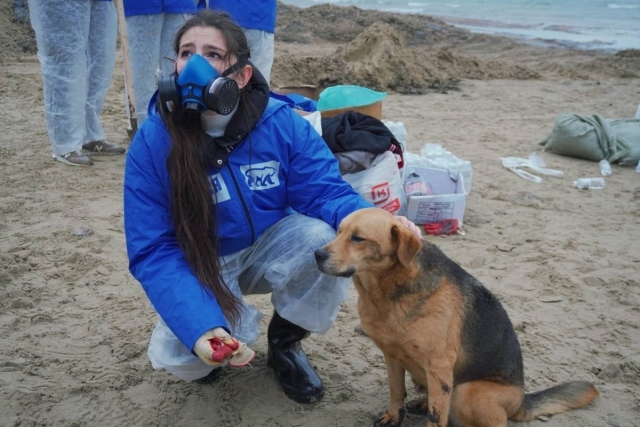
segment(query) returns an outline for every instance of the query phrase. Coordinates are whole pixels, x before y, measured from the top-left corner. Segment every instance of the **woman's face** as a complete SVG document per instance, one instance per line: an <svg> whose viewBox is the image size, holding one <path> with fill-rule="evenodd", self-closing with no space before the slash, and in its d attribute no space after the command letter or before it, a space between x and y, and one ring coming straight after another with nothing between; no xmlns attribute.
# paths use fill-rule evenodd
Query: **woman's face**
<svg viewBox="0 0 640 427"><path fill-rule="evenodd" d="M223 58L227 55L227 47L226 42L222 34L217 28L201 26L197 26L190 29L184 33L180 41L177 60L175 65L178 76L193 54L198 54L207 60L216 70L221 75L231 66L235 64L238 59L234 54L230 55L226 62ZM247 64L228 76L237 82L239 89L243 89L249 81L252 75L252 70L251 66Z"/></svg>
<svg viewBox="0 0 640 427"><path fill-rule="evenodd" d="M188 61L194 54L199 54L209 62L216 70L220 75L231 65L235 64L237 60L234 54L229 58L229 62L226 64L223 58L227 55L227 46L221 32L217 28L197 26L190 29L184 33L180 41L179 49L176 64L176 70L179 75L182 70Z"/></svg>

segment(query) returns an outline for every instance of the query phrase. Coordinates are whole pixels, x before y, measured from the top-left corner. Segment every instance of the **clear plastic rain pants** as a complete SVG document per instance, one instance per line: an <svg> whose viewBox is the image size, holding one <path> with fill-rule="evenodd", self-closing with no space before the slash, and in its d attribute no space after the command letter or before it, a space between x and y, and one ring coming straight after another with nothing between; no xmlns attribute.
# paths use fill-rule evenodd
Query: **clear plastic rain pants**
<svg viewBox="0 0 640 427"><path fill-rule="evenodd" d="M315 265L314 251L335 238L335 231L325 222L295 213L270 227L251 247L221 258L224 280L236 295L264 294L271 293L271 301L276 311L284 318L314 333L326 333L335 320L341 303L346 300L351 279L322 275ZM204 363L180 342L163 321L159 321L152 335L147 353L155 369L164 369L184 380L190 381L206 376L214 368ZM255 307L245 304L242 319L239 325L231 330L232 336L249 344L257 340L259 332L259 321L262 315Z"/></svg>

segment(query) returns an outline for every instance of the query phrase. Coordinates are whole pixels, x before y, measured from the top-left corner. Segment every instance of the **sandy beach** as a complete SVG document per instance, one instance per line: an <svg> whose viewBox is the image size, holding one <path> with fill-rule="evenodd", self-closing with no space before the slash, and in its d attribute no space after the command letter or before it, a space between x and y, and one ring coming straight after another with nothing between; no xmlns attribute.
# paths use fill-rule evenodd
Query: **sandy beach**
<svg viewBox="0 0 640 427"><path fill-rule="evenodd" d="M524 180L502 167L500 157L528 157L551 131L558 115L566 112L601 115L607 118L633 117L640 101L640 50L615 54L526 45L510 39L472 34L437 20L326 6L303 10L280 4L272 85L351 83L389 92L383 104L383 119L402 121L408 132L408 150L418 154L424 142L436 142L473 165L473 183L464 218L465 236L427 237L499 297L517 330L524 356L526 392L533 392L566 380L583 379L594 383L602 395L593 406L521 425L535 427L640 427L640 174L616 164L602 191L580 191L571 185L579 177L600 176L597 163L540 152L548 167L564 171L562 178L545 177L540 185ZM266 361L266 329L272 310L268 295L247 298L265 314L252 368L227 368L213 385L183 382L163 371L153 371L145 351L157 317L138 283L129 275L123 229L122 186L125 157L95 157L93 168L73 168L52 160L44 117L40 68L25 26L4 16L0 62L0 170L0 426L145 426L348 427L371 426L377 414L387 408L388 390L383 356L368 338L357 333L356 293L353 288L332 329L324 336L314 335L303 343L328 388L322 402L302 406L286 399ZM102 117L109 141L128 146L122 65L119 59ZM409 415L404 427L424 426L426 418ZM10 14L10 1L2 0L1 12ZM13 34L22 42L10 44Z"/></svg>

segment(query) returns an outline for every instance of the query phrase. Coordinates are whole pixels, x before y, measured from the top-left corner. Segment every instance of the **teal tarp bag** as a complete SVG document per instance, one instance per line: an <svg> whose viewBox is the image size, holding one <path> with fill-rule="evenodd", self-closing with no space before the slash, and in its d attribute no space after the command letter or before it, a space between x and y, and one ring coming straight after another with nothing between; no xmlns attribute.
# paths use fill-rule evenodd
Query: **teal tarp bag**
<svg viewBox="0 0 640 427"><path fill-rule="evenodd" d="M559 116L550 135L541 143L545 149L557 154L595 161L606 159L612 163L617 162L621 164L636 164L640 156L640 120L631 119L607 120L598 114L592 115L581 115L566 113Z"/></svg>
<svg viewBox="0 0 640 427"><path fill-rule="evenodd" d="M326 88L320 93L317 105L317 110L323 111L346 108L360 107L373 104L386 98L387 92L379 92L363 87L352 85L338 85Z"/></svg>

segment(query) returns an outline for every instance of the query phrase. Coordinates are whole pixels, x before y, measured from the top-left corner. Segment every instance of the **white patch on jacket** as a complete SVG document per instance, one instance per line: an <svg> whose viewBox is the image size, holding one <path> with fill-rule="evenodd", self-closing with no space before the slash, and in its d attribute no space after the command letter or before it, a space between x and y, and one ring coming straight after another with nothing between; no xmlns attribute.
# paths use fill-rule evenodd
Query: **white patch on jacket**
<svg viewBox="0 0 640 427"><path fill-rule="evenodd" d="M240 166L240 171L241 169L243 179L249 188L255 191L260 190L264 190L275 187L280 186L279 175L278 177L280 163L276 161L267 162L256 164Z"/></svg>

